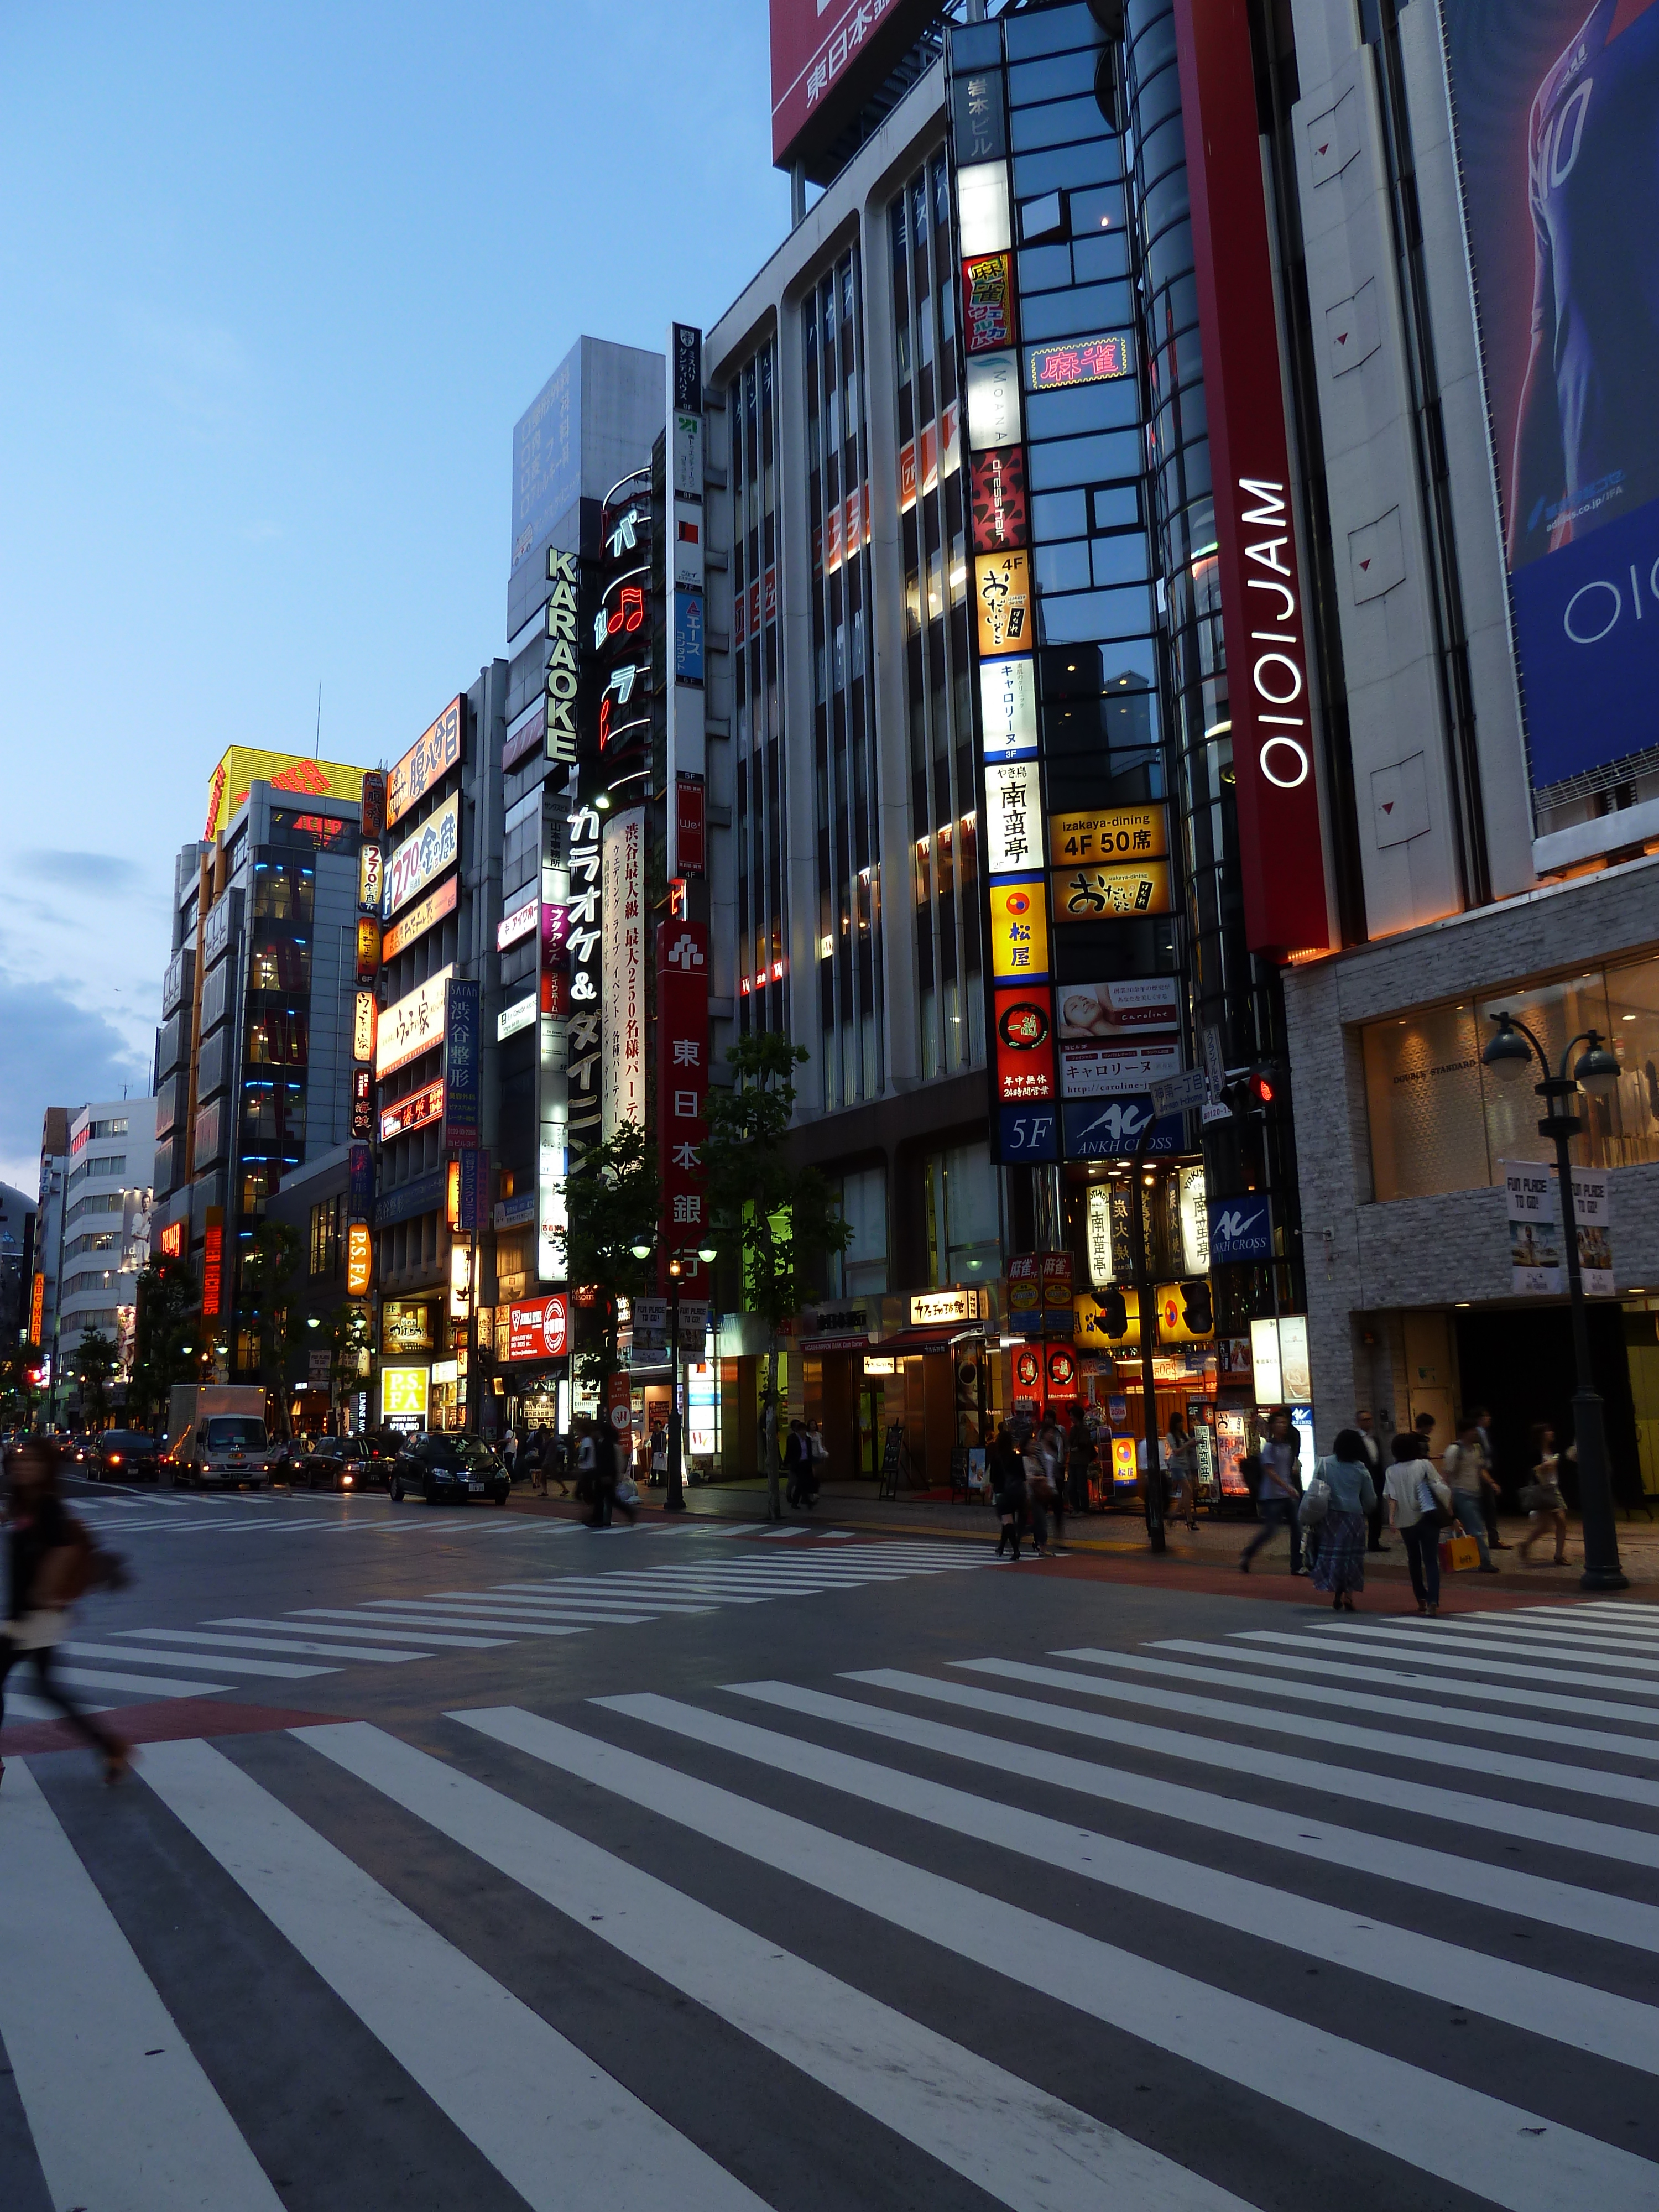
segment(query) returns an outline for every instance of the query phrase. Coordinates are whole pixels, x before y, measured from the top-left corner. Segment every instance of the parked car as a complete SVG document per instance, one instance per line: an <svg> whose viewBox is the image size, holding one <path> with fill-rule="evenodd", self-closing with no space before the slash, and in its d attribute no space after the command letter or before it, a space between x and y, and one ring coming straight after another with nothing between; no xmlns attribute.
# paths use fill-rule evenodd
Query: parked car
<svg viewBox="0 0 1659 2212"><path fill-rule="evenodd" d="M319 1437L296 1463L292 1479L296 1486L350 1492L385 1486L388 1482L392 1462L373 1437L355 1436Z"/></svg>
<svg viewBox="0 0 1659 2212"><path fill-rule="evenodd" d="M158 1482L162 1447L155 1437L145 1432L112 1429L95 1437L83 1469L88 1480L119 1482Z"/></svg>
<svg viewBox="0 0 1659 2212"><path fill-rule="evenodd" d="M465 1503L471 1497L489 1497L498 1505L505 1505L511 1486L507 1472L494 1454L475 1442L432 1431L406 1441L392 1466L389 1491L394 1502L417 1492L430 1504L441 1502Z"/></svg>

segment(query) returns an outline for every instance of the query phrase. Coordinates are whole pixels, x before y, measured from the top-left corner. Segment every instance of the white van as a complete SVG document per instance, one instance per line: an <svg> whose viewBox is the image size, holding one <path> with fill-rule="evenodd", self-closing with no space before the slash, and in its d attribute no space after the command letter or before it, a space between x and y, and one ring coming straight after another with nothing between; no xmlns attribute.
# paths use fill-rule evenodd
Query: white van
<svg viewBox="0 0 1659 2212"><path fill-rule="evenodd" d="M264 1392L258 1386L179 1386L172 1390L169 1413L169 1447L161 1468L162 1484L262 1487L269 1479L276 1451L264 1425Z"/></svg>

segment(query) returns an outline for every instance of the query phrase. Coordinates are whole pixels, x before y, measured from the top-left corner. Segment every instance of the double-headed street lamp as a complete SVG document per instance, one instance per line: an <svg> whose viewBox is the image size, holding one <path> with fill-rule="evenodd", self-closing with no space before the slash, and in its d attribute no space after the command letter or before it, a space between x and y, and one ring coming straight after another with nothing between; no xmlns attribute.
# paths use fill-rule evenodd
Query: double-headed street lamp
<svg viewBox="0 0 1659 2212"><path fill-rule="evenodd" d="M1594 1387L1569 1153L1570 1142L1584 1127L1570 1103L1582 1090L1593 1097L1608 1097L1617 1089L1620 1065L1593 1027L1571 1039L1562 1053L1559 1072L1553 1073L1546 1049L1528 1028L1505 1012L1493 1015L1498 1031L1482 1053L1482 1060L1501 1083L1515 1084L1530 1071L1534 1055L1545 1079L1534 1088L1547 1107L1538 1131L1555 1144L1577 1387L1572 1401L1585 1555L1581 1587L1588 1590L1618 1590L1628 1586L1620 1564L1601 1398ZM1588 1047L1568 1073L1568 1060L1580 1042Z"/></svg>
<svg viewBox="0 0 1659 2212"><path fill-rule="evenodd" d="M679 1309L684 1261L690 1255L677 1250L670 1253L666 1262L669 1282L671 1382L668 1442L668 1482L664 1510L677 1512L685 1510L683 1480L683 1431L680 1409ZM650 1241L641 1241L630 1248L635 1260L649 1260L654 1247ZM696 1248L696 1259L710 1266L718 1255L714 1246L706 1244Z"/></svg>

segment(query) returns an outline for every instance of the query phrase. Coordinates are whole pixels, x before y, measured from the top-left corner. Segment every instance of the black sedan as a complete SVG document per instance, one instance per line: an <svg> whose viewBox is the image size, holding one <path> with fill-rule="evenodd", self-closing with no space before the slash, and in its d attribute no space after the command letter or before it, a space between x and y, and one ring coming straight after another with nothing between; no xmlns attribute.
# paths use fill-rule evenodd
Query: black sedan
<svg viewBox="0 0 1659 2212"><path fill-rule="evenodd" d="M320 1437L295 1463L291 1479L295 1486L350 1493L387 1484L392 1463L374 1439L360 1436Z"/></svg>
<svg viewBox="0 0 1659 2212"><path fill-rule="evenodd" d="M87 1480L115 1482L157 1482L159 1475L159 1462L162 1449L155 1437L146 1432L118 1430L106 1431L88 1440L83 1470Z"/></svg>
<svg viewBox="0 0 1659 2212"><path fill-rule="evenodd" d="M493 1453L474 1441L435 1432L416 1437L399 1454L391 1471L390 1494L394 1502L420 1493L428 1504L442 1502L465 1504L471 1497L489 1498L498 1505L506 1505L512 1481L504 1466Z"/></svg>

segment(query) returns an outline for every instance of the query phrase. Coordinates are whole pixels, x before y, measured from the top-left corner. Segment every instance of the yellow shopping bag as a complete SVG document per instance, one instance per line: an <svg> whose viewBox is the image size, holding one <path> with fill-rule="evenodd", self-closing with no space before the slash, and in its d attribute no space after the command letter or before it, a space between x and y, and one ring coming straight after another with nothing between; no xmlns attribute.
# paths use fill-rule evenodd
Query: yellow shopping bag
<svg viewBox="0 0 1659 2212"><path fill-rule="evenodd" d="M1478 1570L1480 1564L1479 1545L1474 1538L1466 1535L1451 1535L1442 1538L1438 1547L1440 1565L1443 1572L1449 1573Z"/></svg>

